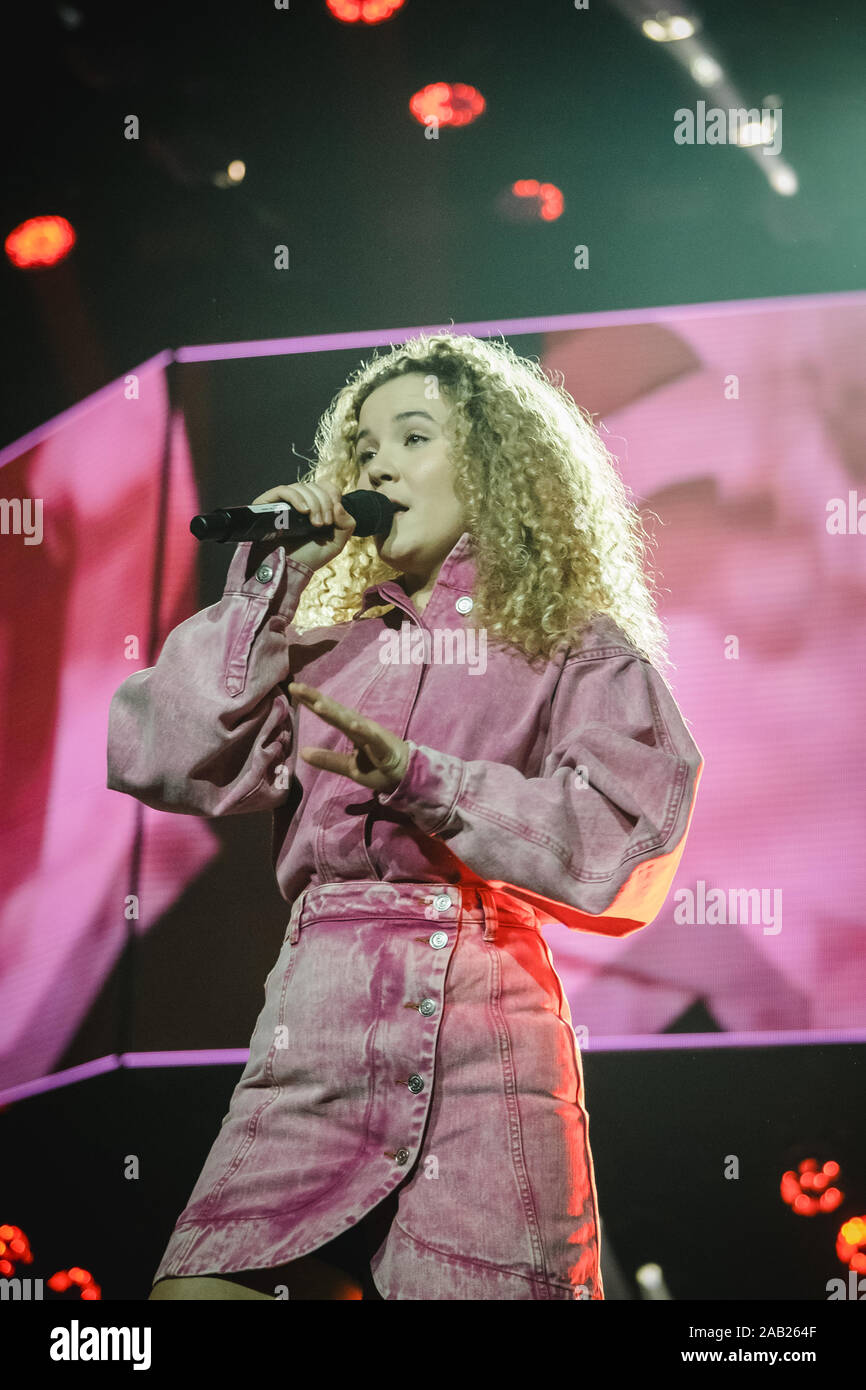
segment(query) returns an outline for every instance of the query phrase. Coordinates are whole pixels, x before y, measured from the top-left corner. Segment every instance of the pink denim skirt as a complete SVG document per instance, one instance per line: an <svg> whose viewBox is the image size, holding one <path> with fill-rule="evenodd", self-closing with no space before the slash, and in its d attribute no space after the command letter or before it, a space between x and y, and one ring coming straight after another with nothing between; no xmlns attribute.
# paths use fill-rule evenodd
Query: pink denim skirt
<svg viewBox="0 0 866 1390"><path fill-rule="evenodd" d="M597 1202L581 1061L569 1007L531 907L486 887L357 880L310 887L295 902L280 954L265 983L265 1001L251 1040L250 1055L219 1132L152 1280L269 1269L311 1253L372 1279L383 1300L602 1299Z"/></svg>

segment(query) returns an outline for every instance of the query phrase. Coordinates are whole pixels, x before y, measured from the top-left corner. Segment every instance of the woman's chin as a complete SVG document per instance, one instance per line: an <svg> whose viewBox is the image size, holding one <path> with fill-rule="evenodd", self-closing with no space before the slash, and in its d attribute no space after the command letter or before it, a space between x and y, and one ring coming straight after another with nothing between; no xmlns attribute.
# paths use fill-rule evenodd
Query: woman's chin
<svg viewBox="0 0 866 1390"><path fill-rule="evenodd" d="M392 532L385 536L376 538L377 550L381 558L393 566L398 567L405 557L409 555L410 551L396 540Z"/></svg>

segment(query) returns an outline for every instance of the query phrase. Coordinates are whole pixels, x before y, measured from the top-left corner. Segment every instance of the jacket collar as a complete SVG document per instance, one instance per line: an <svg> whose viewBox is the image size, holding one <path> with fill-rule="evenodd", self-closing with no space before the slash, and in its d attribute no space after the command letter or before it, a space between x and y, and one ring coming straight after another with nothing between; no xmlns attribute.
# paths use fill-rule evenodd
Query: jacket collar
<svg viewBox="0 0 866 1390"><path fill-rule="evenodd" d="M453 590L462 595L472 595L476 576L476 569L471 533L464 531L443 561L429 601L432 605L441 590ZM396 578L368 586L364 592L361 607L353 617L353 621L369 608L383 601L398 602L401 607L412 600Z"/></svg>

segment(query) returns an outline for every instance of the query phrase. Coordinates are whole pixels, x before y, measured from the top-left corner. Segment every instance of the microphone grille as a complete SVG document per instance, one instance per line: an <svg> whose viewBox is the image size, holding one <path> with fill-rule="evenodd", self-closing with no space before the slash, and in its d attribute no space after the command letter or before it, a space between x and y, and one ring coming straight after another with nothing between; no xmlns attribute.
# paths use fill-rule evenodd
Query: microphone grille
<svg viewBox="0 0 866 1390"><path fill-rule="evenodd" d="M368 489L361 489L343 496L343 505L356 521L355 535L362 538L390 530L394 514L399 507L383 495Z"/></svg>

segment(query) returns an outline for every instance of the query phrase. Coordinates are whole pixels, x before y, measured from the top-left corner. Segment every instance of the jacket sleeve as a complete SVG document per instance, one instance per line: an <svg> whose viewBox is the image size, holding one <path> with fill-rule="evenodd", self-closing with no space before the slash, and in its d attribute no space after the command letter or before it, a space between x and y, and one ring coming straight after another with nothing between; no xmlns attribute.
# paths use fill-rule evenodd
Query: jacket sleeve
<svg viewBox="0 0 866 1390"><path fill-rule="evenodd" d="M439 839L475 874L534 907L540 923L562 923L573 929L622 937L651 922L662 908L683 852L704 762L665 680L646 659L623 647L611 655L609 647L605 655L579 654L566 660L552 704L548 736L540 776L526 777L515 767L488 760L466 760L408 740L411 755L402 781L390 794L378 798L383 805L405 813L424 832Z"/></svg>
<svg viewBox="0 0 866 1390"><path fill-rule="evenodd" d="M155 666L132 673L114 693L109 708L107 752L107 787L128 794L158 810L215 817L236 813L269 810L287 799L296 760L296 709L280 686L289 675L290 625L302 593L314 571L287 556L284 548L269 542L245 542L236 547L221 600L186 619L168 634Z"/></svg>

